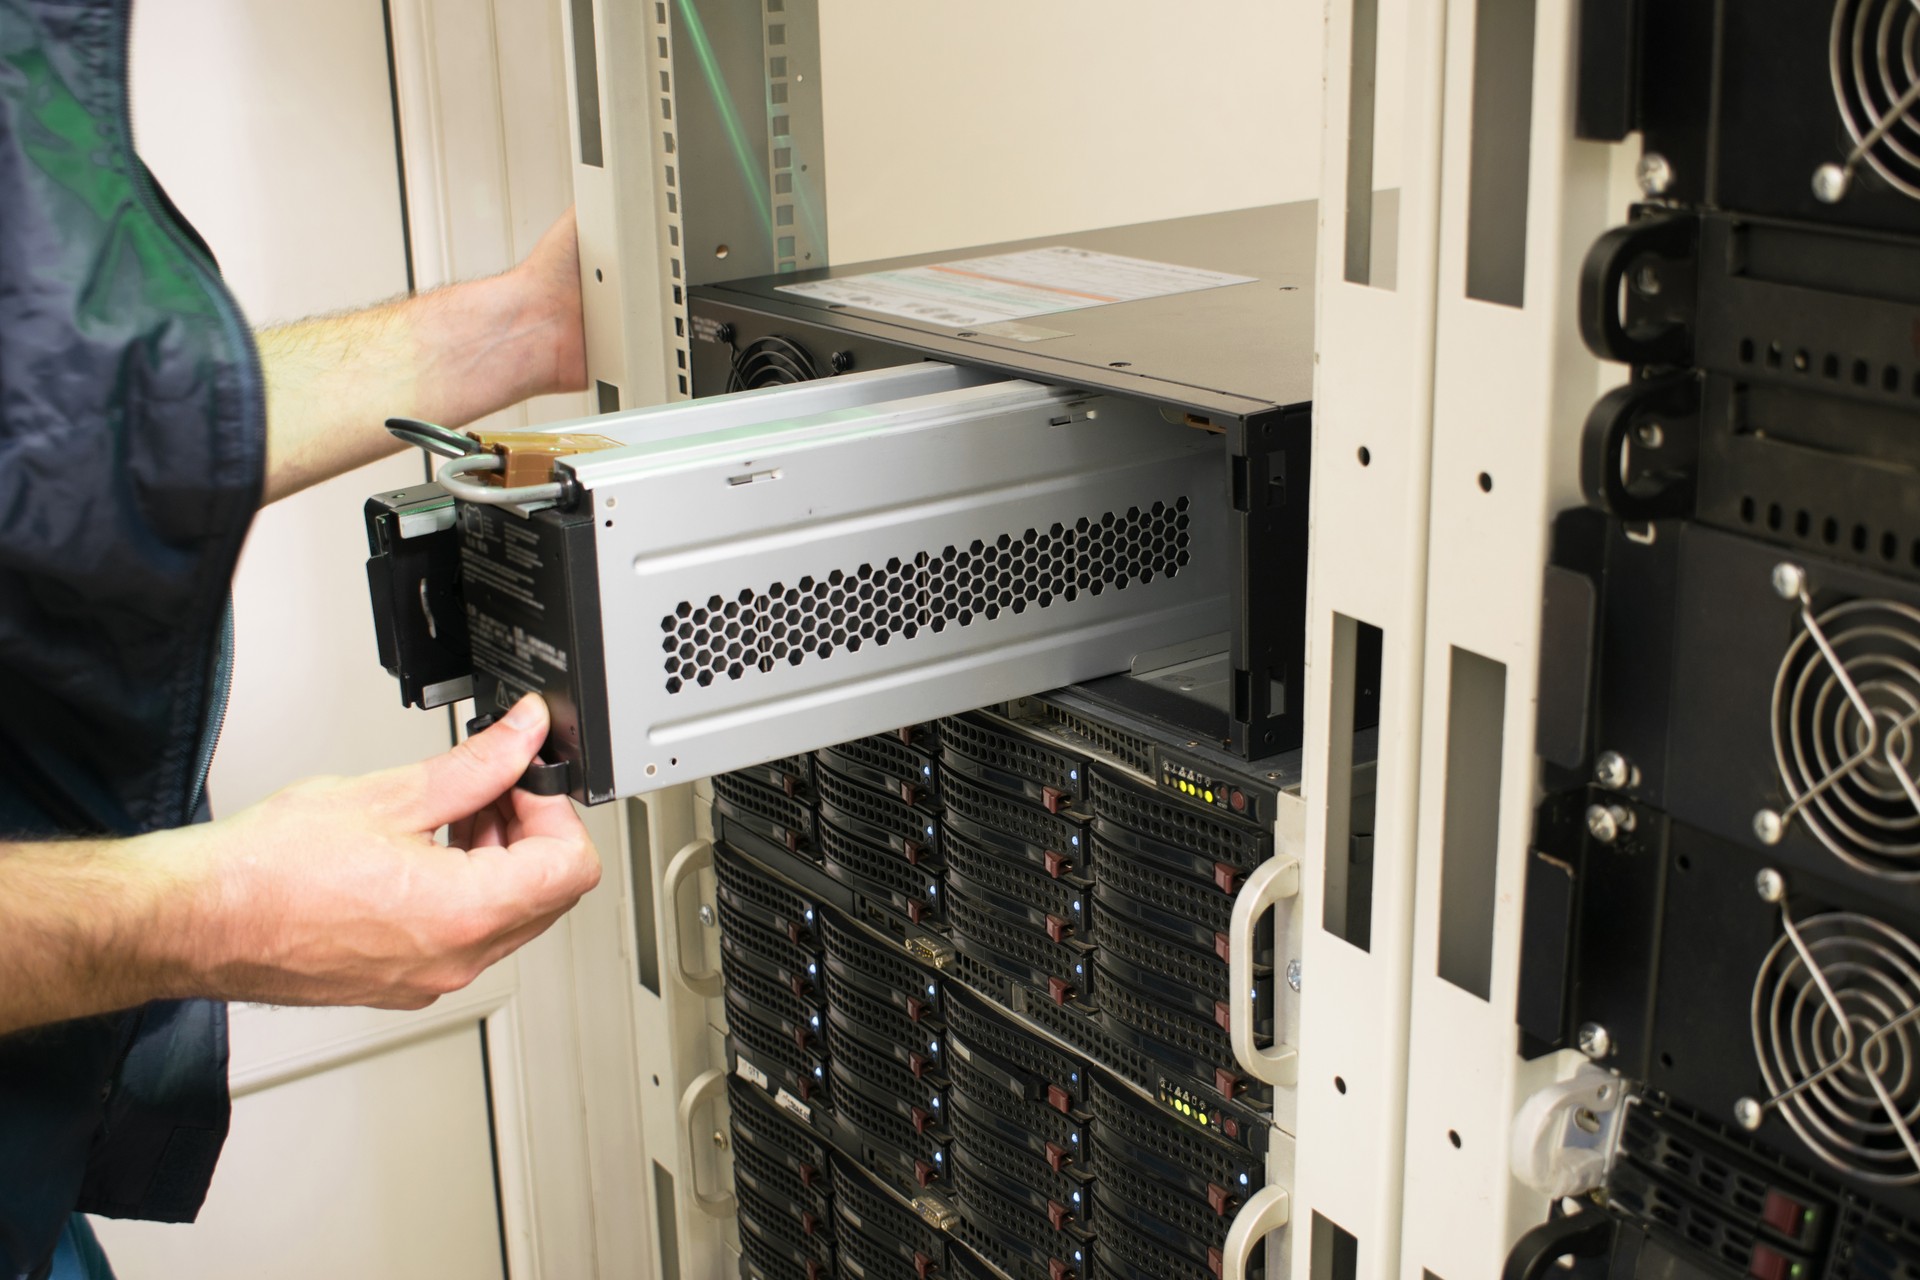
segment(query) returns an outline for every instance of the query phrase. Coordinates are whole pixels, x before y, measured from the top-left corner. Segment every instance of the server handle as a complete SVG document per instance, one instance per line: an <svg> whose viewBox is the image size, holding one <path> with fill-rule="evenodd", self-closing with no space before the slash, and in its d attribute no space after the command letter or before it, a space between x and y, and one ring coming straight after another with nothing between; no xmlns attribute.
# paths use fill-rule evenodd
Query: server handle
<svg viewBox="0 0 1920 1280"><path fill-rule="evenodd" d="M693 1203L706 1215L717 1218L729 1216L733 1212L734 1196L730 1190L710 1192L701 1190L693 1140L695 1113L704 1105L717 1097L729 1074L723 1068L710 1068L695 1079L683 1094L678 1106L678 1128L682 1166L692 1194Z"/></svg>
<svg viewBox="0 0 1920 1280"><path fill-rule="evenodd" d="M1253 1195L1237 1214L1227 1236L1222 1256L1221 1280L1246 1280L1249 1257L1254 1247L1270 1233L1288 1226L1290 1219L1290 1197L1286 1188L1271 1183ZM1265 1271L1270 1276L1276 1274L1277 1269L1270 1260Z"/></svg>
<svg viewBox="0 0 1920 1280"><path fill-rule="evenodd" d="M702 998L717 998L724 994L723 976L718 969L703 973L690 973L685 966L681 927L680 891L688 880L712 865L713 850L709 842L696 840L687 844L669 861L662 879L663 920L667 934L665 952L668 971L679 984L691 993Z"/></svg>
<svg viewBox="0 0 1920 1280"><path fill-rule="evenodd" d="M1230 1006L1229 1033L1234 1055L1240 1067L1254 1078L1276 1086L1291 1087L1297 1079L1298 1055L1296 1048L1282 1043L1277 1030L1273 1046L1261 1049L1255 1042L1256 1012L1254 1006L1254 926L1263 915L1299 893L1300 875L1298 859L1278 854L1252 871L1238 894L1232 914L1229 935Z"/></svg>

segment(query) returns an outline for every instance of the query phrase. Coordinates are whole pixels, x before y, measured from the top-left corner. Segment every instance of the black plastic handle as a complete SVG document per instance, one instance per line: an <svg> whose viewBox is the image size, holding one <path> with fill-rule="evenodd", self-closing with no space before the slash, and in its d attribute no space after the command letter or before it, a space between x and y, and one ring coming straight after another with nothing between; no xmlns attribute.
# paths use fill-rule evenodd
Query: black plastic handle
<svg viewBox="0 0 1920 1280"><path fill-rule="evenodd" d="M1628 273L1649 256L1687 267L1674 275L1691 280L1698 235L1698 218L1685 214L1664 213L1647 216L1604 233L1589 250L1582 264L1579 295L1579 320L1583 341L1597 357L1631 364L1674 366L1692 364L1693 334L1685 321L1669 316L1662 322L1643 322L1630 329L1622 316L1621 290Z"/></svg>
<svg viewBox="0 0 1920 1280"><path fill-rule="evenodd" d="M1691 515L1694 504L1701 396L1698 378L1688 373L1616 388L1598 401L1585 422L1580 451L1581 492L1590 506L1623 520L1653 520ZM1636 467L1631 482L1627 473L1635 447L1658 458L1655 466ZM1661 441L1656 447L1642 441L1641 429L1657 430Z"/></svg>
<svg viewBox="0 0 1920 1280"><path fill-rule="evenodd" d="M570 790L570 771L567 761L546 762L536 757L516 784L517 788L534 795L551 796L567 794ZM469 738L483 731L500 719L500 713L489 713L472 718L467 722L466 729Z"/></svg>
<svg viewBox="0 0 1920 1280"><path fill-rule="evenodd" d="M1501 1280L1543 1280L1556 1271L1557 1260L1568 1255L1583 1259L1604 1258L1611 1252L1615 1223L1602 1212L1590 1210L1550 1220L1535 1227L1522 1236L1508 1256Z"/></svg>

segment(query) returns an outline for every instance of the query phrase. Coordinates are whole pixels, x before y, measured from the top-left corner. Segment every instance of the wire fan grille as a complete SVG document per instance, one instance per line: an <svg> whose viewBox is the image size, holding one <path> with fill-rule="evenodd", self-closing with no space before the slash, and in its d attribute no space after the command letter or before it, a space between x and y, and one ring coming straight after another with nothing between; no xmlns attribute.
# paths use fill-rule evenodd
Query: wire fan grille
<svg viewBox="0 0 1920 1280"><path fill-rule="evenodd" d="M728 392L794 384L819 379L823 372L809 351L800 344L779 335L770 335L750 342L734 352L730 363Z"/></svg>
<svg viewBox="0 0 1920 1280"><path fill-rule="evenodd" d="M1892 927L1861 914L1836 912L1791 922L1761 965L1754 987L1751 1012L1754 1043L1763 1077L1783 1118L1814 1153L1831 1165L1870 1182L1892 1185L1920 1185L1920 1152L1913 1133L1920 1116L1920 947Z"/></svg>
<svg viewBox="0 0 1920 1280"><path fill-rule="evenodd" d="M690 685L707 687L717 679L739 680L748 673L859 650L864 643L884 644L1027 611L1176 576L1190 561L1189 499L1183 496L1173 500L1023 532L887 562L747 590L727 599L715 594L702 604L686 600L661 620L667 693L675 695Z"/></svg>
<svg viewBox="0 0 1920 1280"><path fill-rule="evenodd" d="M1776 760L1795 811L1824 845L1847 863L1867 872L1904 880L1920 879L1920 793L1912 775L1920 757L1920 610L1888 600L1860 599L1834 606L1802 628L1783 658L1773 694L1773 729Z"/></svg>
<svg viewBox="0 0 1920 1280"><path fill-rule="evenodd" d="M1830 72L1838 110L1860 157L1894 188L1912 198L1920 199L1920 123L1914 120L1912 95L1920 84L1920 12L1907 0L1836 0L1831 31Z"/></svg>

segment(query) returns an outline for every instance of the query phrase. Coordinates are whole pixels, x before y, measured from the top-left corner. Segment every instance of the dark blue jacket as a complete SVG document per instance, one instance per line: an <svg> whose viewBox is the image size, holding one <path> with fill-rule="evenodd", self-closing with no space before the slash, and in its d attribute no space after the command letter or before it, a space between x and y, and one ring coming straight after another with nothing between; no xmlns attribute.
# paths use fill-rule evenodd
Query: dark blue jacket
<svg viewBox="0 0 1920 1280"><path fill-rule="evenodd" d="M189 823L200 809L231 643L225 609L232 569L260 493L264 466L264 392L249 329L205 250L156 188L134 153L127 99L128 0L0 0L0 839L133 834ZM188 1221L197 1212L227 1127L225 1009L205 1002L172 1003L0 1037L0 1278L39 1272L71 1210Z"/></svg>

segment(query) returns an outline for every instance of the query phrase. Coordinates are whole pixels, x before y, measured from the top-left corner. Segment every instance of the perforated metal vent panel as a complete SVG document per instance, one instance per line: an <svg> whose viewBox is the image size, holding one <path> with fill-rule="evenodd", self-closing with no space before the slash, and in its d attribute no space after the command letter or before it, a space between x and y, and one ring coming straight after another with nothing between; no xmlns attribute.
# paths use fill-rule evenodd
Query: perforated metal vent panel
<svg viewBox="0 0 1920 1280"><path fill-rule="evenodd" d="M801 577L797 583L743 588L729 598L714 594L701 603L684 600L661 619L666 693L772 671L777 664L829 659L839 650L856 654L864 643L912 642L922 633L995 622L1002 616L1076 601L1083 592L1094 596L1174 577L1191 562L1191 498L1181 495L1146 508L1136 507L996 537L886 561Z"/></svg>

